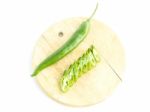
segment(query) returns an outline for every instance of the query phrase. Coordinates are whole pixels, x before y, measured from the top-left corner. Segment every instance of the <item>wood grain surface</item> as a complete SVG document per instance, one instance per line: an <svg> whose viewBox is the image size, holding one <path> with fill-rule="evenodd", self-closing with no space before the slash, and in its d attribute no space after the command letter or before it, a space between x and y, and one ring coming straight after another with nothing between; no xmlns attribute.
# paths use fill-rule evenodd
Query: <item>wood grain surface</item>
<svg viewBox="0 0 150 112"><path fill-rule="evenodd" d="M92 20L91 23L91 27L90 31L88 35L85 39L78 47L65 57L59 61L55 64L45 69L37 76L35 78L38 83L44 92L53 99L59 102L67 105L76 106L85 106L95 104L103 100L113 92L117 85L121 82L116 75L104 60L101 56L102 54L107 60L120 76L121 78L124 67L124 50L122 46L115 33L109 28L104 24L96 20ZM69 39L73 32L77 29L79 25L85 18L69 18L71 19L64 20L51 26L51 27L43 33L37 42L33 53L33 62L32 60L33 69L44 59L49 55L51 54L60 47ZM59 82L60 78L63 74L64 70L68 68L70 64L71 64L83 54L92 44L96 47L100 56L101 60L94 69L83 75L70 90L66 93L62 93L60 90ZM63 36L58 35L61 31L63 34Z"/></svg>

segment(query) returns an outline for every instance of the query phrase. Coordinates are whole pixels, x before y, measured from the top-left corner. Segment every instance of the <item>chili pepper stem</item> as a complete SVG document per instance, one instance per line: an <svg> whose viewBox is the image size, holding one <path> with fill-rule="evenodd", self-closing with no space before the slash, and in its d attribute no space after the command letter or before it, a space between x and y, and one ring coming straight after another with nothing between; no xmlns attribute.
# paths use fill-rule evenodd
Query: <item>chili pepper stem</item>
<svg viewBox="0 0 150 112"><path fill-rule="evenodd" d="M88 17L88 21L90 21L92 19L96 12L98 8L98 3L97 3L95 8L93 12L89 18Z"/></svg>

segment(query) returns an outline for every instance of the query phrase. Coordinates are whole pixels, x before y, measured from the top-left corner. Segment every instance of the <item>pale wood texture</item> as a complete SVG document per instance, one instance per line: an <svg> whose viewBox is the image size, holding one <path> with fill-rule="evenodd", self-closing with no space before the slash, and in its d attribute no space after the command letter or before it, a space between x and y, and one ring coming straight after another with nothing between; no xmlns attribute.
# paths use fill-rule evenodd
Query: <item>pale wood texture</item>
<svg viewBox="0 0 150 112"><path fill-rule="evenodd" d="M82 43L72 52L64 58L55 64L49 67L42 71L39 75L35 77L38 83L48 96L61 103L74 106L85 106L94 104L99 102L106 98L107 96L111 94L114 89L120 82L118 78L115 74L102 58L101 58L101 62L93 69L81 77L73 87L66 93L62 93L60 90L59 84L59 80L62 75L64 70L68 68L71 63L72 63L86 51L88 47L92 44L96 47L99 53L100 57L101 57L101 53L115 69L120 76L121 77L124 66L124 51L122 46L116 35L112 30L102 23L98 21L92 19L91 23L91 27L90 31L88 35ZM44 59L53 52L60 47L69 39L73 32L77 29L79 25L85 18L70 18L72 19L65 20L54 25L42 34L37 43L34 50L33 57L33 68L35 69L36 66ZM57 33L62 32L64 33L63 37L59 37Z"/></svg>

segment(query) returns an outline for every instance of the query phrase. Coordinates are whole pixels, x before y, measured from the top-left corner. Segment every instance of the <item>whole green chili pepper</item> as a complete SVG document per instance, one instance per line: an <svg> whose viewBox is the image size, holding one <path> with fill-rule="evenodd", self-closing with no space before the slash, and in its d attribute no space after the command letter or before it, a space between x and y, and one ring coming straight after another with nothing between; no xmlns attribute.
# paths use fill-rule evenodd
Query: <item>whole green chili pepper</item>
<svg viewBox="0 0 150 112"><path fill-rule="evenodd" d="M97 4L95 9L91 16L88 19L81 23L77 30L76 30L68 41L61 47L57 50L51 55L49 56L43 61L39 64L32 75L33 76L35 76L45 68L55 63L61 59L69 53L79 45L84 39L87 35L89 31L90 27L90 21L94 15L98 7L98 4Z"/></svg>
<svg viewBox="0 0 150 112"><path fill-rule="evenodd" d="M92 68L96 66L96 64L100 61L100 57L99 57L97 52L94 46L92 45L79 59L72 64L70 66L68 69L69 70L65 70L62 77L61 76L60 83L60 87L62 91L62 92L66 92L70 89L69 88L73 86L73 85L77 80L78 79L85 73L92 69Z"/></svg>

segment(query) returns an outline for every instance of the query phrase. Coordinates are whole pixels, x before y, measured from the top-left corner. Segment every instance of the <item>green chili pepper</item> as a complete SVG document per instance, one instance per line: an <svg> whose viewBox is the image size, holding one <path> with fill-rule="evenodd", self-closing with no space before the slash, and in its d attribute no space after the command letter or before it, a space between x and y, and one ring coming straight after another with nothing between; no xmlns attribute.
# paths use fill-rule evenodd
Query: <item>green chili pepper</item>
<svg viewBox="0 0 150 112"><path fill-rule="evenodd" d="M83 57L81 57L71 65L70 66L68 69L69 70L65 70L62 77L61 76L60 83L60 87L62 91L62 92L66 92L70 89L69 88L73 86L73 85L77 80L78 79L85 73L92 69L94 67L95 67L98 62L100 62L100 59L96 50L94 46L93 45L81 56Z"/></svg>
<svg viewBox="0 0 150 112"><path fill-rule="evenodd" d="M84 39L87 35L89 31L90 27L90 21L91 19L94 15L98 7L98 4L97 4L95 9L91 16L86 20L80 24L79 28L75 31L69 40L61 47L57 50L51 55L49 56L43 61L39 64L32 75L33 76L35 76L45 68L55 63L61 59L69 53L79 45Z"/></svg>

